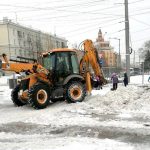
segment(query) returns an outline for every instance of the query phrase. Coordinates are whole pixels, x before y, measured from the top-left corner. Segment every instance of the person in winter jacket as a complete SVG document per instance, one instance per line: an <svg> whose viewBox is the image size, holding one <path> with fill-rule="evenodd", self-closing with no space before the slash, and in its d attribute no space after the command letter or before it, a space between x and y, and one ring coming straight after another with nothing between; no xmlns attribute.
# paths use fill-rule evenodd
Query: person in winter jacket
<svg viewBox="0 0 150 150"><path fill-rule="evenodd" d="M112 83L113 83L113 87L112 90L116 90L118 86L118 78L116 73L113 73L111 77Z"/></svg>
<svg viewBox="0 0 150 150"><path fill-rule="evenodd" d="M123 80L125 88L128 84L128 78L127 73L124 73L124 80Z"/></svg>

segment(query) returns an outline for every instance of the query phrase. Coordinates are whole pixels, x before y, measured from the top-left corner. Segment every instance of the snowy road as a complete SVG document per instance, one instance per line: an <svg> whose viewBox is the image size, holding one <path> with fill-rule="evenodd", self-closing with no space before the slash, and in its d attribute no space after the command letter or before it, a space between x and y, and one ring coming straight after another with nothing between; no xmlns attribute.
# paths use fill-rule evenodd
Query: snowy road
<svg viewBox="0 0 150 150"><path fill-rule="evenodd" d="M85 101L81 103L71 104L62 101L49 105L46 109L40 110L35 110L29 106L15 107L10 99L10 91L6 83L5 77L0 83L1 84L0 89L0 150L41 150L68 150L73 149L100 150L142 150L150 150L150 86L148 85L144 87L139 85L129 85L126 89L121 83L119 86L117 91L110 91L110 86L103 87L103 90L93 91L91 96L87 97Z"/></svg>

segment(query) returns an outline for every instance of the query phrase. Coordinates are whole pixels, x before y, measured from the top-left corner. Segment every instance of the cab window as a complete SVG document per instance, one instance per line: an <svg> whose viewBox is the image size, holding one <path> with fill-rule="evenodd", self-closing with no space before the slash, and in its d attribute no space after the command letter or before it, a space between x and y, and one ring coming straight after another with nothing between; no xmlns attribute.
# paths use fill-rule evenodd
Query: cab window
<svg viewBox="0 0 150 150"><path fill-rule="evenodd" d="M53 70L55 66L55 54L49 54L43 57L43 61L44 67L48 70Z"/></svg>

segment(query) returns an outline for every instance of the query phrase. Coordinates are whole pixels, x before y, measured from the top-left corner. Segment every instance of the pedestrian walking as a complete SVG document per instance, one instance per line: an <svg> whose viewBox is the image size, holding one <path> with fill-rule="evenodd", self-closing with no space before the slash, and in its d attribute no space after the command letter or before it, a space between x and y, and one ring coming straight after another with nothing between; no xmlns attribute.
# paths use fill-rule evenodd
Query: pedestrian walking
<svg viewBox="0 0 150 150"><path fill-rule="evenodd" d="M125 88L128 84L128 78L127 73L124 73L124 79L123 80Z"/></svg>
<svg viewBox="0 0 150 150"><path fill-rule="evenodd" d="M118 87L118 81L119 83L118 78L116 73L113 73L111 77L111 79L113 84L113 88L110 90L116 90Z"/></svg>

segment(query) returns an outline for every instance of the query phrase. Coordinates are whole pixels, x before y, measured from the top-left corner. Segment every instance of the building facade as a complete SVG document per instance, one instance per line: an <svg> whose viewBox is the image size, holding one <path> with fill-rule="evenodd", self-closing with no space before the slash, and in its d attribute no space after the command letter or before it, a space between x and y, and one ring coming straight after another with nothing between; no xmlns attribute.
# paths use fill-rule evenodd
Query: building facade
<svg viewBox="0 0 150 150"><path fill-rule="evenodd" d="M4 17L3 22L0 23L0 54L5 53L6 53L9 58L12 59L16 59L16 57L20 58L20 59L24 58L31 59L38 59L41 53L51 49L58 48L62 48L67 47L67 41L65 38L57 37L57 36L41 32L42 31L35 30L12 22L6 18L5 19Z"/></svg>
<svg viewBox="0 0 150 150"><path fill-rule="evenodd" d="M105 71L106 72L108 72L105 74L110 74L111 72L116 71L116 69L118 66L118 57L119 57L118 55L111 46L109 41L105 41L102 33L101 28L98 33L98 36L95 43L95 47L97 48L100 59L101 61L102 59L102 65Z"/></svg>
<svg viewBox="0 0 150 150"><path fill-rule="evenodd" d="M98 36L96 40L95 45L98 51L99 55L104 61L104 62L103 66L106 67L111 67L109 66L113 67L117 67L117 55L114 51L113 47L110 46L110 42L109 41L105 41L103 36L102 33L101 28L98 33Z"/></svg>

